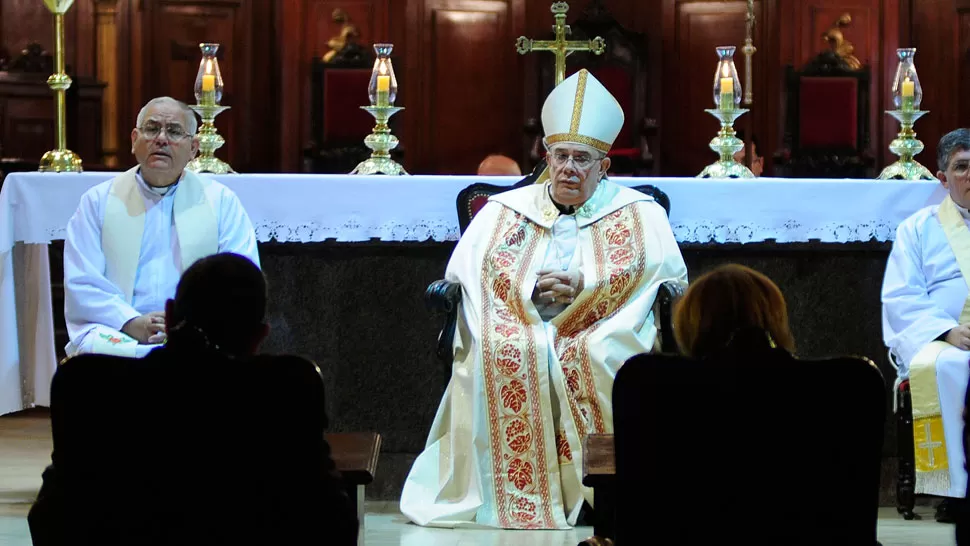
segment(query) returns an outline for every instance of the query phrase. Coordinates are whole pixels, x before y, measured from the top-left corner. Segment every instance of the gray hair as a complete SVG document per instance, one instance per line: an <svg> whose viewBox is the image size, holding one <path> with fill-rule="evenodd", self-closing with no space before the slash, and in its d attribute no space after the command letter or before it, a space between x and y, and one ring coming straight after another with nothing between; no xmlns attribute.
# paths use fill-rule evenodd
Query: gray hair
<svg viewBox="0 0 970 546"><path fill-rule="evenodd" d="M950 160L953 154L958 151L966 151L970 150L970 129L963 128L959 128L948 133L940 139L937 150L937 156L938 166L940 171L946 171Z"/></svg>
<svg viewBox="0 0 970 546"><path fill-rule="evenodd" d="M183 102L167 96L153 98L146 103L139 112L136 122L136 127L142 127L147 110L152 106L160 104L172 104L178 107L183 113L185 120L186 131L191 135L195 134L198 127L198 123L195 113Z"/></svg>

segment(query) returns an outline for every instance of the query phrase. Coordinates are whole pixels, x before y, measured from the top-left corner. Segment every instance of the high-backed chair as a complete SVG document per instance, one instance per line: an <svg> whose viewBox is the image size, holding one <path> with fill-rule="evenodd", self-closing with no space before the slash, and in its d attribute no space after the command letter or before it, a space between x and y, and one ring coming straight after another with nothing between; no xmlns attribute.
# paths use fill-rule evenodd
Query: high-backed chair
<svg viewBox="0 0 970 546"><path fill-rule="evenodd" d="M855 71L830 50L819 55L799 71L790 66L786 68L786 120L783 149L775 155L775 172L780 177L803 178L873 178L874 159L869 151L870 135L869 109L871 69L867 66Z"/></svg>
<svg viewBox="0 0 970 546"><path fill-rule="evenodd" d="M311 98L310 119L311 139L304 151L304 172L348 174L362 161L368 158L372 152L364 145L364 138L371 133L375 122L373 117L359 107L369 105L368 88L373 68L373 54L355 43L350 43L327 63L320 58L313 58L311 72Z"/></svg>
<svg viewBox="0 0 970 546"><path fill-rule="evenodd" d="M326 459L331 454L322 434L327 425L323 384L318 368L303 359L284 357L229 358L202 351L163 360L152 353L142 360L87 354L70 358L58 368L51 386L51 416L54 450L40 498L31 513L31 529L55 541L35 544L121 545L319 543L352 545L353 514L350 503L340 493L340 479Z"/></svg>
<svg viewBox="0 0 970 546"><path fill-rule="evenodd" d="M729 352L699 360L669 355L639 355L629 359L616 375L612 397L615 435L616 544L719 544L739 540L746 544L876 544L880 469L885 415L884 380L878 369L869 359L853 357L798 361L785 351L766 347L757 351ZM669 509L687 506L704 507L699 518L697 510ZM832 506L832 494L837 494L839 506Z"/></svg>
<svg viewBox="0 0 970 546"><path fill-rule="evenodd" d="M613 174L641 176L651 174L654 162L651 145L658 132L657 121L646 116L649 101L647 40L645 35L625 29L607 9L601 0L592 0L572 24L569 40L588 40L600 35L606 42L606 51L601 55L578 53L567 58L566 78L584 67L605 86L617 100L626 115L625 122L608 155L614 163L610 170ZM541 113L542 104L554 86L554 59L549 54L538 57L537 116ZM531 144L528 157L537 163L543 154L541 125L537 117L526 120L525 130Z"/></svg>
<svg viewBox="0 0 970 546"><path fill-rule="evenodd" d="M450 377L453 361L453 345L459 305L462 297L461 285L442 279L430 284L425 293L425 302L429 309L446 313L444 326L439 337L436 354L443 364L446 384ZM533 173L514 185L505 187L481 183L473 184L460 192L457 201L460 229L463 234L474 216L487 202L490 196L533 183L545 168L544 161L536 167ZM673 283L663 283L660 288L654 306L654 315L659 318L656 323L662 351L676 351L676 344L673 337L672 324L673 305L683 292L681 286ZM669 218L670 206L669 197L660 189L652 185L643 185L633 188L651 196L664 208Z"/></svg>

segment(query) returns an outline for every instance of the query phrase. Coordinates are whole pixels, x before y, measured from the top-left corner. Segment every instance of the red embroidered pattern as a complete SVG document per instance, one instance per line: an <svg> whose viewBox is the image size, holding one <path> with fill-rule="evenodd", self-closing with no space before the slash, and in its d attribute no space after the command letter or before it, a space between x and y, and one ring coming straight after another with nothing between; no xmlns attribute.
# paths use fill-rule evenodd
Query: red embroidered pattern
<svg viewBox="0 0 970 546"><path fill-rule="evenodd" d="M599 403L589 354L588 337L607 319L614 315L631 297L642 279L646 265L646 248L643 241L641 217L637 204L633 203L614 212L590 226L592 240L597 267L597 283L591 296L563 320L555 342L566 384L570 407L579 438L585 437L588 432L601 433L608 432Z"/></svg>
<svg viewBox="0 0 970 546"><path fill-rule="evenodd" d="M538 361L534 328L528 324L522 298L532 297L521 293L540 237L540 229L524 217L508 209L503 209L483 261L482 276L482 329L483 371L486 397L494 490L498 520L501 527L523 529L556 528L552 510L552 498L546 470L546 456L538 375Z"/></svg>

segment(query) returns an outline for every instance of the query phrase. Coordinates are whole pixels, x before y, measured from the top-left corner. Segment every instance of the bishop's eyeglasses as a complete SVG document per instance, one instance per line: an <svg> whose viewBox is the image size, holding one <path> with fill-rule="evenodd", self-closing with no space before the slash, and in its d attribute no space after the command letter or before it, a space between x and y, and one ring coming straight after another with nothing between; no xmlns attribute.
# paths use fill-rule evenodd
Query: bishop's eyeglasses
<svg viewBox="0 0 970 546"><path fill-rule="evenodd" d="M591 154L582 152L575 155L571 155L563 151L555 151L551 153L552 162L558 167L565 166L568 161L572 160L576 168L584 171L590 169L595 162L602 160L602 158L592 156Z"/></svg>

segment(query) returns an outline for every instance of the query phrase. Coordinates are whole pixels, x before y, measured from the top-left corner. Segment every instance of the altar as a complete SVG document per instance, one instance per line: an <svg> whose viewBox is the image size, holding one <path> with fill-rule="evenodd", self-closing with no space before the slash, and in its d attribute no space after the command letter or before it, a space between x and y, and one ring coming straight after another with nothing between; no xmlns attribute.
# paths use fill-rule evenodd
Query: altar
<svg viewBox="0 0 970 546"><path fill-rule="evenodd" d="M518 178L461 176L357 177L346 176L253 174L214 176L237 193L255 226L270 293L270 335L264 349L270 352L292 352L315 360L325 375L328 411L334 431L377 431L384 439L379 475L369 494L377 498L396 499L410 464L421 449L444 388L443 369L433 354L442 319L423 308L422 294L429 283L441 277L459 234L455 197L462 188L479 181L509 186ZM755 268L775 279L786 295L798 355L861 354L877 362L890 385L895 374L886 362L881 339L879 297L883 270L896 225L915 210L943 199L944 192L937 182L784 179L728 180L665 178L617 178L622 185L655 184L671 198L670 222L693 278L722 262L738 262ZM59 257L65 226L85 191L116 173L93 172L77 174L14 173L7 177L0 192L0 414L48 404L50 380L56 367L55 324L64 322ZM888 423L885 455L890 455L895 435Z"/></svg>

